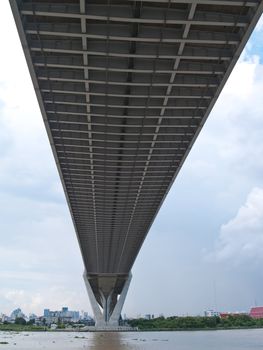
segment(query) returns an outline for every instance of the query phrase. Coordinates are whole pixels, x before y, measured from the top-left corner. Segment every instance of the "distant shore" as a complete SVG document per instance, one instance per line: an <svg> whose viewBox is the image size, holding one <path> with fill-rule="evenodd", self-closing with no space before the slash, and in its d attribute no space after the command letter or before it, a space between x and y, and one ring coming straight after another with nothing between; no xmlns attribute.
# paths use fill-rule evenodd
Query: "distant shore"
<svg viewBox="0 0 263 350"><path fill-rule="evenodd" d="M258 319L252 318L249 315L244 314L240 315L230 315L223 318L218 316L209 317L195 316L197 317L192 316L180 317L175 316L164 318L166 317L161 317L149 319L143 319L141 318L128 321L131 326L141 331L183 331L216 330L239 329L252 329L263 328L263 318Z"/></svg>
<svg viewBox="0 0 263 350"><path fill-rule="evenodd" d="M263 327L248 326L244 327L231 327L209 328L159 328L149 329L125 330L125 332L186 332L212 331L235 330L261 329L263 329ZM98 331L103 332L107 332L107 330L99 330L93 329L95 330L69 329L57 329L53 330L49 328L37 327L1 327L1 324L0 326L0 332L17 332L15 333L22 332L48 332L52 333L59 332L66 332L64 333L71 332L96 332ZM112 332L112 330L108 331Z"/></svg>
<svg viewBox="0 0 263 350"><path fill-rule="evenodd" d="M47 327L41 326L24 325L8 324L0 324L0 331L12 331L19 332L23 331L34 332L41 332L49 330Z"/></svg>
<svg viewBox="0 0 263 350"><path fill-rule="evenodd" d="M39 332L40 333L48 332L49 333L74 333L101 332L105 333L106 332L126 332L130 333L137 332L143 332L147 333L152 332L197 332L203 331L204 332L218 331L235 330L263 329L263 327L244 327L242 328L215 328L207 329L209 328L203 329L153 329L135 330L123 331L117 330L119 331L108 330L110 331L104 330L52 330L48 329L44 330L34 329L27 330L29 329L21 329L17 330L13 329L1 329L0 327L0 332L21 333L26 332L35 333Z"/></svg>
<svg viewBox="0 0 263 350"><path fill-rule="evenodd" d="M147 331L145 332L154 331L201 331L243 329L258 329L263 328L263 318L258 319L252 318L248 315L242 314L244 315L232 315L222 318L217 316L209 317L194 316L180 317L175 316L164 318L166 317L162 317L147 319L140 318L138 319L133 319L128 321L128 327L130 327L136 331ZM52 332L56 331L59 332L74 332L95 331L100 330L95 328L79 327L73 325L75 324L58 324L56 328L52 329L46 325L23 324L11 323L7 323L5 324L0 324L0 331L11 331L20 332L24 331L31 332L43 332L47 331ZM126 329L126 331L130 331L130 329Z"/></svg>
<svg viewBox="0 0 263 350"><path fill-rule="evenodd" d="M258 327L254 326L247 327L249 326L245 326L243 327L229 327L211 328L162 328L156 329L158 328L152 329L139 329L136 331L143 332L164 332L166 331L183 332L190 331L188 332L194 331L198 332L199 331L212 331L231 330L239 330L258 329L263 329L263 326Z"/></svg>

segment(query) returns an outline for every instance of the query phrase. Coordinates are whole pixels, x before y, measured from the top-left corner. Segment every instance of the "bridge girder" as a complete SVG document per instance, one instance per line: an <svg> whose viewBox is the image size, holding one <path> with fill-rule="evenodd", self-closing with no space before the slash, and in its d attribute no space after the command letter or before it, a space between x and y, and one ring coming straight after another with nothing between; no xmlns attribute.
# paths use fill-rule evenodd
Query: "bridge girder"
<svg viewBox="0 0 263 350"><path fill-rule="evenodd" d="M142 244L160 207L220 93L262 12L263 4L261 0L242 1L228 0L78 0L10 0L16 23L56 162L75 227L85 267L85 281L99 324L117 322L129 283L131 269ZM99 314L100 307L104 309L104 313Z"/></svg>

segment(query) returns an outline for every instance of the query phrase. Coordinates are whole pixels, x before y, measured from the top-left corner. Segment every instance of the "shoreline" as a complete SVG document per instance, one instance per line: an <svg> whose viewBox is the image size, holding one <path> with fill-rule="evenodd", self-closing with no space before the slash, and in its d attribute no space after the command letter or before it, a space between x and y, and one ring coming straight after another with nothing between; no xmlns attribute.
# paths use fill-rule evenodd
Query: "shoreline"
<svg viewBox="0 0 263 350"><path fill-rule="evenodd" d="M141 332L163 332L167 331L172 332L181 332L196 331L194 332L203 331L212 331L231 330L240 330L259 329L263 329L263 327L257 327L255 326L251 327L247 327L243 326L245 327L227 327L209 328L172 328L146 329L139 329L136 331Z"/></svg>
<svg viewBox="0 0 263 350"><path fill-rule="evenodd" d="M263 329L263 327L258 327L254 326L248 327L228 327L206 328L162 328L148 329L120 330L116 331L110 330L102 330L96 329L92 330L70 329L58 329L54 330L48 329L44 329L24 328L20 328L10 327L2 328L0 325L0 332L13 332L17 333L24 332L34 332L34 333L38 332L43 333L43 332L54 333L63 333L61 332L69 333L73 333L106 332L131 332L129 333L136 332L166 332L164 331L171 332L189 332L210 331L233 330L240 330L259 329Z"/></svg>

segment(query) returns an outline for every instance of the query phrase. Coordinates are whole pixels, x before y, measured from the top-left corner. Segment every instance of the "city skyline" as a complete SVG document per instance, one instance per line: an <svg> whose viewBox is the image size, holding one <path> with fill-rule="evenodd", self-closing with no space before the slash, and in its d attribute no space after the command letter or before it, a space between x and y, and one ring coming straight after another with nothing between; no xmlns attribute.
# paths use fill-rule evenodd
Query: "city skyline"
<svg viewBox="0 0 263 350"><path fill-rule="evenodd" d="M248 313L250 309L254 308L256 306L251 306L251 308L247 310L223 310L217 311L212 309L204 310L199 314L192 314L186 313L174 315L172 314L166 315L162 313L157 315L149 312L145 314L139 313L136 315L132 317L138 318L140 317L144 317L149 315L153 318L158 317L171 317L176 316L180 317L187 316L194 316L192 317L199 316L208 315L208 317L215 316L218 314L223 313L235 314L236 313ZM42 312L38 313L31 312L29 313L24 313L22 309L18 306L17 308L13 310L9 310L9 312L4 313L0 311L0 318L1 320L1 316L6 316L11 317L12 313L15 311L19 310L23 314L25 318L29 318L33 315L37 317L45 317L45 312L47 311L51 313L64 311L63 310L63 306L60 311L58 308L56 310L52 310L48 308L43 309ZM82 314L88 315L90 317L94 318L93 314L83 310L72 310L71 308L67 307L66 308L71 312L75 312L79 313L80 317L80 319ZM125 318L130 318L130 316L125 313L121 313L123 317L125 314ZM262 308L263 306L257 306L258 308Z"/></svg>
<svg viewBox="0 0 263 350"><path fill-rule="evenodd" d="M22 317L26 319L29 319L33 317L50 317L50 315L55 313L60 314L69 314L73 317L81 319L90 318L94 318L93 314L83 310L74 310L67 306L63 306L60 310L57 308L53 310L47 307L44 308L41 313L38 314L33 312L27 314L23 312L23 310L19 306L13 310L9 310L9 312L5 313L0 312L0 322L2 317L6 317L7 316L14 321L16 317ZM227 314L231 315L238 314L249 314L250 310L257 309L262 312L263 306L257 306L253 305L247 310L219 310L211 309L203 310L203 312L199 314L195 314L187 313L174 315L172 314L166 315L162 313L158 315L151 313L150 311L146 314L142 314L140 313L132 317L138 318L142 317L143 318L170 317L174 317L175 316L179 317L190 316L196 317L197 316L204 316L209 317L218 316L221 314ZM122 312L122 316L124 319L128 319L131 317Z"/></svg>
<svg viewBox="0 0 263 350"><path fill-rule="evenodd" d="M150 232L135 264L132 284L123 311L129 315L146 314L151 310L155 314L175 314L196 312L215 307L215 284L217 293L216 302L219 309L247 309L255 303L263 304L262 290L263 208L262 152L263 146L262 136L263 127L261 98L263 86L262 49L260 45L263 35L263 27L261 20L226 86L164 204ZM0 248L0 311L7 310L18 304L27 312L43 309L43 305L57 306L70 305L74 309L84 309L91 310L82 277L83 267L76 237L42 121L9 6L7 2L0 5L1 21L1 41L4 47L0 72L0 127L1 209L0 236L2 244ZM168 283L165 294L161 287ZM10 57L15 57L15 61L10 63Z"/></svg>

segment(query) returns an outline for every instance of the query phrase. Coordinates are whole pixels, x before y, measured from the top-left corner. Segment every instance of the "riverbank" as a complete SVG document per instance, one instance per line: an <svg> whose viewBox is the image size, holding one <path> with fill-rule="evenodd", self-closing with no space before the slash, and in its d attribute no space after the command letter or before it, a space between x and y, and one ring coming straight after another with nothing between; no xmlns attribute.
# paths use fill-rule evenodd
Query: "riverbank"
<svg viewBox="0 0 263 350"><path fill-rule="evenodd" d="M0 331L10 331L19 332L23 331L32 332L43 332L48 330L48 328L43 326L24 325L10 324L0 324Z"/></svg>
<svg viewBox="0 0 263 350"><path fill-rule="evenodd" d="M263 327L257 327L253 326L247 327L248 326L240 327L228 327L206 328L147 328L143 328L125 330L99 329L93 328L95 329L82 329L84 330L78 329L59 329L53 330L49 328L39 327L28 327L24 326L16 327L8 327L2 328L0 324L0 331L5 332L12 332L16 333L25 332L39 332L62 333L74 333L79 332L77 333L90 332L92 333L95 332L134 332L186 332L213 331L239 330L263 329Z"/></svg>
<svg viewBox="0 0 263 350"><path fill-rule="evenodd" d="M163 328L141 329L136 330L136 331L141 332L185 332L189 332L194 331L192 332L205 331L218 331L223 330L221 331L232 330L244 330L263 329L263 327L219 327L217 328Z"/></svg>
<svg viewBox="0 0 263 350"><path fill-rule="evenodd" d="M254 319L247 315L230 315L223 318L215 316L216 317L207 317L195 316L179 317L175 316L166 318L162 317L150 319L134 319L129 321L130 326L134 327L141 331L186 331L191 330L195 331L200 330L211 330L244 329L254 329L263 328L263 319Z"/></svg>
<svg viewBox="0 0 263 350"><path fill-rule="evenodd" d="M145 332L153 331L157 332L170 331L201 331L224 330L233 330L258 329L263 328L263 319L254 319L247 315L230 315L224 318L216 317L203 317L199 316L195 317L190 316L184 317L178 317L176 316L164 318L165 317L154 318L149 320L145 319L137 319L129 320L129 327L120 327L124 329L112 329L110 330L113 331L121 331L125 329L125 331L147 331ZM0 331L29 332L43 332L47 331L52 332L55 330L45 326L28 325L14 324L0 324ZM64 325L55 329L58 332L80 332L109 331L110 329L97 329L96 327L76 327Z"/></svg>

